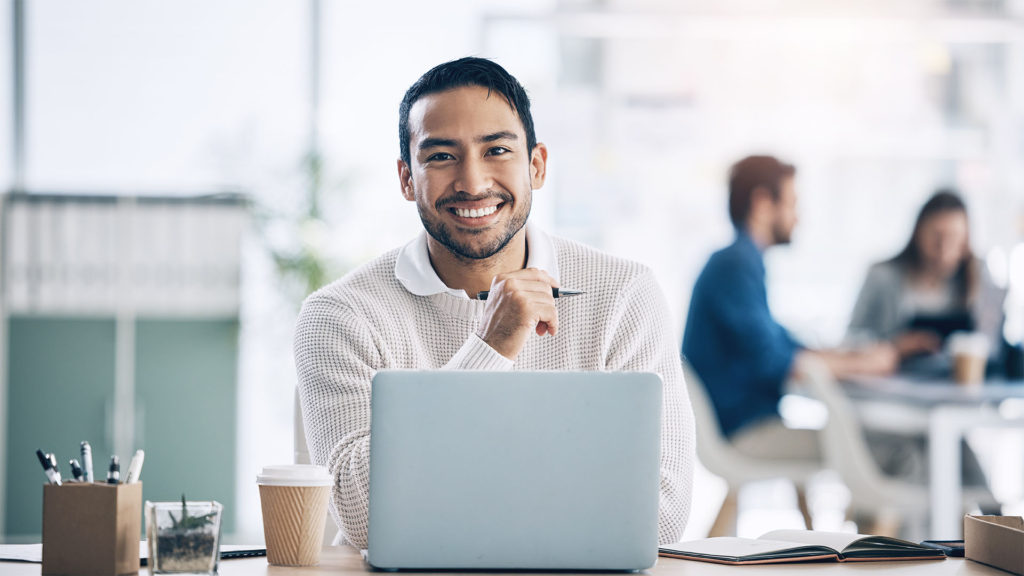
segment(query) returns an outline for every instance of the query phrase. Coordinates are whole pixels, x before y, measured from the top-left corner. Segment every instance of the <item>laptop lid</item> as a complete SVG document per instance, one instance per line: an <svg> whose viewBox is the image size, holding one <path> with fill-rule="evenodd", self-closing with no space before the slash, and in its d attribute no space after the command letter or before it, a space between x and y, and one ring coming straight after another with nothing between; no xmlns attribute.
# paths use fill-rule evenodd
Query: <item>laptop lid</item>
<svg viewBox="0 0 1024 576"><path fill-rule="evenodd" d="M652 567L657 555L662 382L654 373L420 371L381 371L372 380L372 404L368 552L368 563L379 568L563 569L636 570Z"/></svg>

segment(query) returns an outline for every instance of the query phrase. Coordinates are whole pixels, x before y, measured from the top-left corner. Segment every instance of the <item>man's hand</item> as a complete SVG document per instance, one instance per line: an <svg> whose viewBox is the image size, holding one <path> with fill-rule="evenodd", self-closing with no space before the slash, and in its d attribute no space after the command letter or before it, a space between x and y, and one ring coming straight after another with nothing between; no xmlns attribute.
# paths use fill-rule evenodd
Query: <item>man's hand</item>
<svg viewBox="0 0 1024 576"><path fill-rule="evenodd" d="M555 336L558 328L558 315L551 289L559 284L543 270L527 268L509 273L496 275L492 281L482 322L478 334L487 344L507 358L515 360L524 346L531 332L541 335L548 334Z"/></svg>
<svg viewBox="0 0 1024 576"><path fill-rule="evenodd" d="M891 374L899 368L900 355L896 347L888 343L879 343L852 352L853 363L849 372L872 375L886 375Z"/></svg>

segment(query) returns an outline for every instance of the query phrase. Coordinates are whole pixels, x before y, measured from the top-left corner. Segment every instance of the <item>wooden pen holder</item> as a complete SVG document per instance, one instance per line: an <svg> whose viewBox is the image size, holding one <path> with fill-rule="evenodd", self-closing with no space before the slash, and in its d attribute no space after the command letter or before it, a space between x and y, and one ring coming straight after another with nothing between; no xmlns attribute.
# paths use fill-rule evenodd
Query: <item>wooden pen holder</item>
<svg viewBox="0 0 1024 576"><path fill-rule="evenodd" d="M139 549L142 508L142 484L65 483L61 486L48 484L44 486L42 568L42 575L91 576L106 576L138 573L140 565Z"/></svg>

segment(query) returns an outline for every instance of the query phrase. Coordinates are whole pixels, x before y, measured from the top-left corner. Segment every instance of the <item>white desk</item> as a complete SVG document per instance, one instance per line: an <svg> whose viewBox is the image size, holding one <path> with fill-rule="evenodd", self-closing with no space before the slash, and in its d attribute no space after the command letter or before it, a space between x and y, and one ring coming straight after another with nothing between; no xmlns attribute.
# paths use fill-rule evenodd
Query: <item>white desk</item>
<svg viewBox="0 0 1024 576"><path fill-rule="evenodd" d="M821 573L853 575L869 572L873 575L910 576L1005 576L1007 572L959 558L950 558L945 560L884 562L782 564L772 565L730 566L676 559L660 558L656 566L647 573L653 576L723 576L778 575L799 573L808 575ZM269 566L265 558L251 558L222 561L219 566L220 576L364 576L374 572L363 561L355 549L343 546L324 549L319 566L300 568ZM7 576L40 576L41 564L0 562L0 574ZM453 574L441 572L416 572L412 574ZM453 576L471 576L471 572L457 572ZM553 576L569 576L571 572L559 572ZM142 568L140 575L149 576L148 569ZM529 572L529 576L541 576L541 572Z"/></svg>
<svg viewBox="0 0 1024 576"><path fill-rule="evenodd" d="M1011 427L1024 428L1024 417L1004 417L997 408L999 403L1010 398L1024 398L1024 382L991 382L978 386L960 386L948 381L924 380L896 377L881 378L861 378L843 383L844 391L854 400L869 403L894 405L907 417L896 419L889 413L878 419L866 418L865 425L871 428L903 432L916 430L929 436L929 487L931 506L931 538L962 538L961 490L961 441L969 430L980 428Z"/></svg>

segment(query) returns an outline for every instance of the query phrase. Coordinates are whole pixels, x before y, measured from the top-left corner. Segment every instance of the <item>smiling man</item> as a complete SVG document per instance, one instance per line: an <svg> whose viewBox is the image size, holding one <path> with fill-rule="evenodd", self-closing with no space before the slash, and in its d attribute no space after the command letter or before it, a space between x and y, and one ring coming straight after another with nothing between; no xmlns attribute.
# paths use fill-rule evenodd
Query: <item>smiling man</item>
<svg viewBox="0 0 1024 576"><path fill-rule="evenodd" d="M411 242L380 257L309 296L296 325L295 352L303 417L313 462L329 467L334 479L332 512L348 543L365 549L367 533L371 379L379 369L406 369L653 371L661 375L664 384L659 535L662 544L679 540L689 514L694 457L694 428L667 306L650 269L546 233L528 223L533 191L542 187L546 177L547 148L536 140L528 97L519 82L498 65L486 59L466 58L436 66L409 88L400 106L398 173L402 195L416 206L425 231ZM580 297L554 299L552 289L561 286L586 292ZM485 301L476 297L481 291L490 291Z"/></svg>

